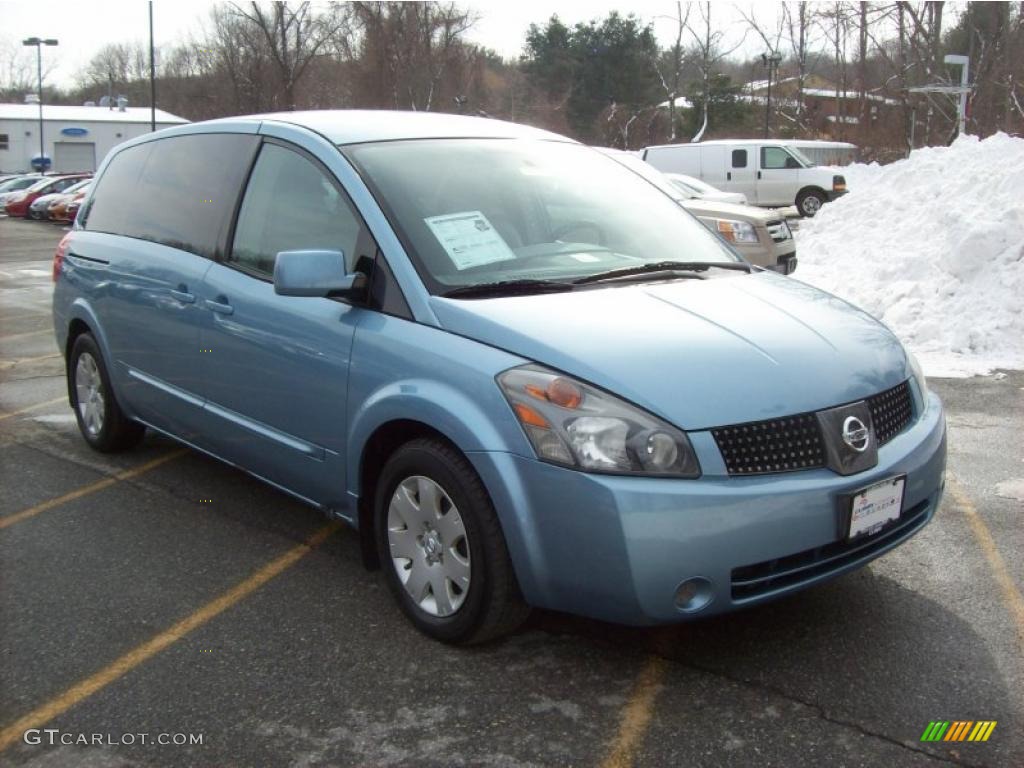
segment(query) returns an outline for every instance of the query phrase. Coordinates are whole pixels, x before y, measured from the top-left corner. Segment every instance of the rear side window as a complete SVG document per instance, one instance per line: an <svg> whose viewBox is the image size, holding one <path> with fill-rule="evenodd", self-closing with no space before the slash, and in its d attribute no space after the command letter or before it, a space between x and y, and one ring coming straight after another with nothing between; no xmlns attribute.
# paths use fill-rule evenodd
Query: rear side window
<svg viewBox="0 0 1024 768"><path fill-rule="evenodd" d="M225 239L231 216L258 140L256 136L233 134L200 134L163 139L135 147L118 154L100 180L87 221L89 230L105 231L151 241L188 251L204 257L214 258Z"/></svg>
<svg viewBox="0 0 1024 768"><path fill-rule="evenodd" d="M128 148L115 155L111 160L98 183L96 191L92 198L88 208L82 211L79 219L89 230L117 234L126 234L125 222L133 215L137 204L136 187L139 177L153 147L153 143L146 143Z"/></svg>
<svg viewBox="0 0 1024 768"><path fill-rule="evenodd" d="M361 226L358 217L336 184L315 164L299 153L269 142L262 149L253 170L239 214L230 261L250 271L268 276L272 275L277 253L290 250L321 249L342 251L350 268L355 263Z"/></svg>
<svg viewBox="0 0 1024 768"><path fill-rule="evenodd" d="M746 149L737 149L732 151L732 168L743 168L747 167L748 161L748 154Z"/></svg>

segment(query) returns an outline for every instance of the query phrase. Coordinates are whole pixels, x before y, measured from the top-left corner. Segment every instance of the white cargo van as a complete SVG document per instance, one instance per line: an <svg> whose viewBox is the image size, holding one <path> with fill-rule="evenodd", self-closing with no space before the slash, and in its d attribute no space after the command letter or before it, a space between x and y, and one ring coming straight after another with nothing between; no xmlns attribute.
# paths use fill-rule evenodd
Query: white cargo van
<svg viewBox="0 0 1024 768"><path fill-rule="evenodd" d="M815 167L799 150L781 141L761 140L714 140L701 143L654 146L643 149L642 158L663 173L680 173L694 176L722 190L743 193L751 204L773 207L795 205L801 216L813 216L825 202L832 200L846 192L845 178L832 169Z"/></svg>

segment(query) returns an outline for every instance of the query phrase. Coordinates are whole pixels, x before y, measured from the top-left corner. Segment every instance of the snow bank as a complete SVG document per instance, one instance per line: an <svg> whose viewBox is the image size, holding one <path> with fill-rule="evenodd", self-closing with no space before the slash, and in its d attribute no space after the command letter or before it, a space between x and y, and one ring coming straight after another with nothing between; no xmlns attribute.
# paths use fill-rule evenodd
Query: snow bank
<svg viewBox="0 0 1024 768"><path fill-rule="evenodd" d="M796 278L847 299L885 322L919 358L927 376L966 376L988 373L994 368L1024 369L1024 140L1000 133L983 140L970 136L959 137L952 146L916 149L909 158L883 167L876 164L852 166L847 171L850 193L825 207L813 220L803 220L798 235L799 266Z"/></svg>

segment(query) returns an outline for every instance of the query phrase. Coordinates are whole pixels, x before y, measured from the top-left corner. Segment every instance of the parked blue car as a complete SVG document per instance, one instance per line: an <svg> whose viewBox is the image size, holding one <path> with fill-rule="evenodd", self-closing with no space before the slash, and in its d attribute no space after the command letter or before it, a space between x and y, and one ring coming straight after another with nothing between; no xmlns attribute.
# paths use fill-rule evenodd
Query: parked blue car
<svg viewBox="0 0 1024 768"><path fill-rule="evenodd" d="M765 602L857 568L909 539L931 520L943 491L946 448L943 411L915 362L886 327L853 306L793 279L751 267L652 184L599 152L545 131L488 119L417 113L324 111L220 120L167 129L120 145L104 162L74 227L55 253L53 314L58 343L66 355L69 398L85 441L101 452L131 447L151 428L246 471L356 527L368 567L379 566L402 609L422 632L450 643L480 642L514 629L532 605L635 625L675 622Z"/></svg>

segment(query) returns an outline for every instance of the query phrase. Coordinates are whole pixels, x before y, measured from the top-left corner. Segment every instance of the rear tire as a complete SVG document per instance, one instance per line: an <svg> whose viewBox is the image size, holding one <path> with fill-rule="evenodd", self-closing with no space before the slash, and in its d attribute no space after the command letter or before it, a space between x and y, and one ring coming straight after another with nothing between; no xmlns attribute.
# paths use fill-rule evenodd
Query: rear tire
<svg viewBox="0 0 1024 768"><path fill-rule="evenodd" d="M812 217L816 215L827 201L827 196L819 190L804 190L799 193L796 200L796 205L798 212L801 217Z"/></svg>
<svg viewBox="0 0 1024 768"><path fill-rule="evenodd" d="M82 436L93 449L106 453L119 451L135 447L144 437L146 427L131 420L124 414L116 400L102 355L91 333L83 333L75 339L67 364L67 376L70 401Z"/></svg>
<svg viewBox="0 0 1024 768"><path fill-rule="evenodd" d="M387 461L378 482L374 501L375 541L387 584L407 617L421 631L434 639L453 644L478 644L512 632L527 618L530 609L522 600L499 520L484 486L465 457L453 447L437 438L416 439L399 448Z"/></svg>

